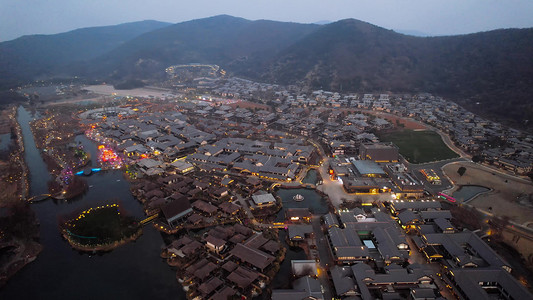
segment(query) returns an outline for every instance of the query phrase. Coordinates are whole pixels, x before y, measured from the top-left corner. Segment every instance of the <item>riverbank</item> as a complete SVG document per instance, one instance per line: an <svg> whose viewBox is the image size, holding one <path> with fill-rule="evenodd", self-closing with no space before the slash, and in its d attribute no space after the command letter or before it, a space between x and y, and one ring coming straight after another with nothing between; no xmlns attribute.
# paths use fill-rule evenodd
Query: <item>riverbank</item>
<svg viewBox="0 0 533 300"><path fill-rule="evenodd" d="M31 209L28 204L23 201L27 199L29 192L29 174L24 155L24 146L21 126L17 120L17 107L13 106L2 112L2 123L7 123L13 139L11 143L12 146L7 149L6 157L0 160L0 189L2 192L0 195L0 206L6 211L0 218L0 287L4 285L8 280L25 266L36 259L37 255L42 251L42 245L37 242L39 238L39 233L38 222L34 213Z"/></svg>
<svg viewBox="0 0 533 300"><path fill-rule="evenodd" d="M13 276L28 264L34 261L41 252L43 247L40 243L30 240L17 240L12 241L8 243L4 243L0 245L0 249L5 255L9 256L7 259L7 263L2 263L0 266L0 288L4 286L11 277ZM3 251L7 248L11 248L10 254Z"/></svg>
<svg viewBox="0 0 533 300"><path fill-rule="evenodd" d="M34 213L31 209L28 203L18 200L6 208L6 214L0 218L0 286L4 285L9 279L29 263L35 260L37 256L43 249L42 245L38 243L39 237L39 226Z"/></svg>
<svg viewBox="0 0 533 300"><path fill-rule="evenodd" d="M8 206L12 201L25 200L28 196L29 192L28 171L24 155L25 148L24 147L22 132L20 125L17 121L17 107L13 106L1 112L2 123L8 123L11 134L11 146L4 150L0 158L0 189L2 192L0 195L0 207Z"/></svg>
<svg viewBox="0 0 533 300"><path fill-rule="evenodd" d="M88 252L106 252L111 251L119 247L136 240L142 235L142 230L140 227L135 234L129 237L123 238L123 239L106 244L88 245L81 244L76 242L72 239L70 234L68 234L66 230L63 230L62 233L63 238L70 244L72 248L79 251Z"/></svg>
<svg viewBox="0 0 533 300"><path fill-rule="evenodd" d="M81 212L77 215L64 222L60 225L62 235L74 249L82 251L109 251L136 239L142 234L142 228L138 221L134 218L121 213L118 204L108 204L97 207L88 209Z"/></svg>
<svg viewBox="0 0 533 300"><path fill-rule="evenodd" d="M84 193L88 188L86 183L83 179L76 177L73 173L82 168L88 164L91 156L86 153L84 149L75 142L76 134L81 131L80 121L71 115L76 112L75 107L64 106L57 112L44 112L42 118L34 120L30 123L30 128L36 145L49 171L55 177L48 184L48 189L50 194L57 194L67 199L71 199Z"/></svg>
<svg viewBox="0 0 533 300"><path fill-rule="evenodd" d="M58 227L58 218L96 206L105 204L105 199L119 199L121 207L137 220L145 217L141 207L131 195L128 184L120 170L110 170L84 178L90 186L87 192L70 201L62 201L48 200L35 203L30 205L40 223L39 227L40 235L39 241L43 246L42 250L34 261L28 264L8 280L6 285L0 289L0 299L47 299L80 298L80 290L90 291L93 298L111 299L132 298L185 299L185 295L175 279L175 274L158 255L162 241L161 234L150 226L143 228L143 234L133 243L128 243L111 251L82 255L64 240ZM20 106L18 119L22 127L25 149L24 157L28 165L30 182L30 196L48 194L47 183L51 178L39 151L35 145L29 124L34 118L28 110ZM98 155L97 145L83 138L79 141L94 158ZM138 276L141 269L143 276Z"/></svg>

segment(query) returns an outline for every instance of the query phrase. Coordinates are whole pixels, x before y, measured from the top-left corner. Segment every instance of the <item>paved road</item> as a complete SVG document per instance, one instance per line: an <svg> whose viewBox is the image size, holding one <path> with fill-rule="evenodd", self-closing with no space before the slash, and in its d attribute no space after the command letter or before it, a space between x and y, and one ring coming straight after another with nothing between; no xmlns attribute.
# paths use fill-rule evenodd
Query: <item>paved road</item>
<svg viewBox="0 0 533 300"><path fill-rule="evenodd" d="M324 295L325 299L332 299L333 295L328 274L327 273L328 268L333 264L333 260L330 254L327 240L322 231L320 221L320 216L313 215L312 219L311 224L313 228L315 235L316 244L320 260L319 265L319 279L321 284L324 288Z"/></svg>
<svg viewBox="0 0 533 300"><path fill-rule="evenodd" d="M408 164L407 162L408 167L419 181L421 181L424 185L425 189L434 194L447 190L453 187L453 183L448 178L442 171L443 166L452 163L461 162L466 160L462 158L454 158L456 159L442 160L444 161L433 162L422 164ZM425 178L420 172L421 169L433 169L441 179L442 185L435 185L428 182Z"/></svg>
<svg viewBox="0 0 533 300"><path fill-rule="evenodd" d="M338 208L341 203L343 199L354 200L356 195L351 195L347 193L344 189L343 185L339 182L335 180L331 180L329 173L328 174L331 158L326 156L324 151L322 147L318 142L313 140L309 138L308 141L317 148L319 153L322 158L322 163L318 169L322 179L322 184L316 188L329 196L330 201L334 207Z"/></svg>

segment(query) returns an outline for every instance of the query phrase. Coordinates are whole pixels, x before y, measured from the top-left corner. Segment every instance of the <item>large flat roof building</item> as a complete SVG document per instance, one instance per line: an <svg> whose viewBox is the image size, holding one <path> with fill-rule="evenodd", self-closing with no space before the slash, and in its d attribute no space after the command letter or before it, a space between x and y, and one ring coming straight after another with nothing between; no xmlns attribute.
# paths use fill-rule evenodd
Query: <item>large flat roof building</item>
<svg viewBox="0 0 533 300"><path fill-rule="evenodd" d="M293 289L281 289L273 290L271 299L276 300L301 300L314 299L318 300L325 299L322 293L322 288L319 280L308 276L304 276L294 281L293 285Z"/></svg>
<svg viewBox="0 0 533 300"><path fill-rule="evenodd" d="M359 174L364 177L386 177L387 175L385 171L376 163L372 161L366 160L353 160L352 163L353 165L356 169Z"/></svg>
<svg viewBox="0 0 533 300"><path fill-rule="evenodd" d="M370 160L376 162L396 162L399 160L399 156L398 147L391 143L374 143L370 144L362 144L359 150L361 159L366 160Z"/></svg>

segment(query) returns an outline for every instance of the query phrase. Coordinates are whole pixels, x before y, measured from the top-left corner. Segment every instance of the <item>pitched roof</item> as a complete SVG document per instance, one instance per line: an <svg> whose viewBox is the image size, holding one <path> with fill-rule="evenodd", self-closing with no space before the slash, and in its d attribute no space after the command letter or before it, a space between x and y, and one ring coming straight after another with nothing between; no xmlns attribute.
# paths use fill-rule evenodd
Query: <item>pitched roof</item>
<svg viewBox="0 0 533 300"><path fill-rule="evenodd" d="M264 269L274 261L274 257L260 250L254 249L249 247L242 244L237 244L231 251L231 253L242 261L250 264L260 269Z"/></svg>
<svg viewBox="0 0 533 300"><path fill-rule="evenodd" d="M189 201L185 199L186 200L175 200L166 205L162 207L162 210L163 214L167 220L167 221L171 221L177 217L179 217L182 215L186 214L191 208Z"/></svg>
<svg viewBox="0 0 533 300"><path fill-rule="evenodd" d="M227 278L227 279L236 284L241 288L245 289L246 288L259 277L259 273L256 272L242 267L238 267L237 269L230 274Z"/></svg>
<svg viewBox="0 0 533 300"><path fill-rule="evenodd" d="M223 284L223 281L216 277L212 277L207 281L199 286L198 290L205 296L211 293L221 285Z"/></svg>

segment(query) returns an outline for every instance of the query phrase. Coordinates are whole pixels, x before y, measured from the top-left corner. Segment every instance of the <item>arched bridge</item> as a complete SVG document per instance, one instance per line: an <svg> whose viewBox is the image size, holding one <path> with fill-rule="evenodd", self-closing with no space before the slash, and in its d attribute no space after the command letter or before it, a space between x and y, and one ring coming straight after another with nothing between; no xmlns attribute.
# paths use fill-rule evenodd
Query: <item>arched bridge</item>
<svg viewBox="0 0 533 300"><path fill-rule="evenodd" d="M29 202L37 202L45 200L52 197L51 194L42 194L40 195L36 195L31 197L26 200Z"/></svg>

